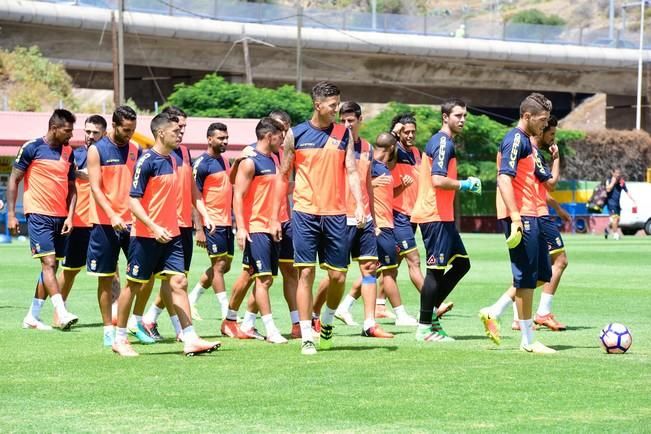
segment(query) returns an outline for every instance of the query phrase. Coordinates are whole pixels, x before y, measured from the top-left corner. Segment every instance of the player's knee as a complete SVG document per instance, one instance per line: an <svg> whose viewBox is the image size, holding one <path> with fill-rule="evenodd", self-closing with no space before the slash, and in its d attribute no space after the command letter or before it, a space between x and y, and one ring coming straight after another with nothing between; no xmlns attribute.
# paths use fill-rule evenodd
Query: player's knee
<svg viewBox="0 0 651 434"><path fill-rule="evenodd" d="M360 268L363 276L364 275L371 275L375 276L377 269L377 262L375 261L365 261L367 262L360 263Z"/></svg>
<svg viewBox="0 0 651 434"><path fill-rule="evenodd" d="M170 277L170 284L171 284L173 288L182 290L187 289L188 283L186 276L183 274L177 274L179 275L174 275Z"/></svg>
<svg viewBox="0 0 651 434"><path fill-rule="evenodd" d="M257 286L259 285L265 289L269 289L271 286L273 282L273 276L269 275L264 275L266 276L259 276L257 279L258 283L257 281L256 287Z"/></svg>
<svg viewBox="0 0 651 434"><path fill-rule="evenodd" d="M346 273L338 270L329 270L328 275L331 283L338 284L344 284L346 279Z"/></svg>

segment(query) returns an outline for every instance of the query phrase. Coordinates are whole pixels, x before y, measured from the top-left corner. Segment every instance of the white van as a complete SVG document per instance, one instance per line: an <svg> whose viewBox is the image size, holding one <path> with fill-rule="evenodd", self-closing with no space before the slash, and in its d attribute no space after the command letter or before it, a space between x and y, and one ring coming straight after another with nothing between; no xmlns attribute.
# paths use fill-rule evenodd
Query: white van
<svg viewBox="0 0 651 434"><path fill-rule="evenodd" d="M647 235L651 235L651 183L641 182L627 182L626 185L630 194L636 202L637 212L633 213L633 205L627 194L623 191L620 199L621 213L619 225L624 235L634 235L638 230L643 229Z"/></svg>

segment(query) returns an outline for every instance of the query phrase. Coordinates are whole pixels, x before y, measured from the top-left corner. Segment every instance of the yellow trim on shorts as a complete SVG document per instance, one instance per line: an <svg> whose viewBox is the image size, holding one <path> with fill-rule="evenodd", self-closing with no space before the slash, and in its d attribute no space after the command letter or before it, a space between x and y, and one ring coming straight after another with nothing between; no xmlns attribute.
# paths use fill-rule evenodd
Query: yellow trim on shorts
<svg viewBox="0 0 651 434"><path fill-rule="evenodd" d="M410 249L402 251L399 252L399 255L403 256L414 251L418 250L418 248L417 246Z"/></svg>
<svg viewBox="0 0 651 434"><path fill-rule="evenodd" d="M394 265L387 265L381 266L376 269L376 272L381 272L385 270L395 269L399 267L398 266L397 264L392 264Z"/></svg>
<svg viewBox="0 0 651 434"><path fill-rule="evenodd" d="M69 267L61 265L61 269L63 270L76 271L81 271L86 266L74 267Z"/></svg>
<svg viewBox="0 0 651 434"><path fill-rule="evenodd" d="M549 251L549 255L552 256L559 253L565 252L566 248L564 247L563 247Z"/></svg>
<svg viewBox="0 0 651 434"><path fill-rule="evenodd" d="M246 264L242 264L242 269L244 270L248 270L251 266Z"/></svg>
<svg viewBox="0 0 651 434"><path fill-rule="evenodd" d="M126 278L126 280L129 280L138 283L145 283L149 282L149 279L140 279L134 278L130 276L127 275Z"/></svg>
<svg viewBox="0 0 651 434"><path fill-rule="evenodd" d="M102 277L111 277L116 275L117 271L115 271L111 273L100 273L89 271L88 270L87 275L91 276Z"/></svg>
<svg viewBox="0 0 651 434"><path fill-rule="evenodd" d="M454 254L448 261L444 266L439 265L431 266L426 266L427 269L442 269L444 270L450 266L451 262L452 262L457 258L465 258L469 259L469 255Z"/></svg>
<svg viewBox="0 0 651 434"><path fill-rule="evenodd" d="M51 255L55 255L57 253L54 251L50 251L50 252L34 254L32 256L33 259L39 259L39 258ZM60 259L56 258L54 259L58 260Z"/></svg>
<svg viewBox="0 0 651 434"><path fill-rule="evenodd" d="M185 276L185 272L180 272L173 270L163 270L153 275L155 276L153 277L163 280L175 275L180 275Z"/></svg>
<svg viewBox="0 0 651 434"><path fill-rule="evenodd" d="M317 263L297 263L295 262L293 266L297 268L302 267L316 267L317 265Z"/></svg>
<svg viewBox="0 0 651 434"><path fill-rule="evenodd" d="M292 259L279 259L278 262L287 263L294 263L294 260Z"/></svg>
<svg viewBox="0 0 651 434"><path fill-rule="evenodd" d="M270 276L275 277L278 275L274 275L270 272L259 272L261 273L256 273L252 275L251 274L251 278L255 278L265 276Z"/></svg>
<svg viewBox="0 0 651 434"><path fill-rule="evenodd" d="M374 260L376 261L380 259L376 256L359 256L361 257L353 258L351 259L354 261L369 261Z"/></svg>
<svg viewBox="0 0 651 434"><path fill-rule="evenodd" d="M348 270L348 268L347 267L343 268L336 267L331 265L327 263L320 263L319 265L321 269L328 269L336 271L347 272Z"/></svg>
<svg viewBox="0 0 651 434"><path fill-rule="evenodd" d="M228 252L223 252L225 253L213 254L208 254L209 258L217 258L225 256L228 257L233 258L233 255L228 254Z"/></svg>

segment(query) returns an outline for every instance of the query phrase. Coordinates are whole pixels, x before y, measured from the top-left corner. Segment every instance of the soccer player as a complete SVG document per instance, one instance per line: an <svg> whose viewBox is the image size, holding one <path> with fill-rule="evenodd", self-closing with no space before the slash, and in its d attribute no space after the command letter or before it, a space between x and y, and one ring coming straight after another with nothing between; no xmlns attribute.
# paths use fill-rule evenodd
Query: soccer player
<svg viewBox="0 0 651 434"><path fill-rule="evenodd" d="M532 312L532 304L534 289L542 283L550 281L551 269L547 245L541 234L538 216L538 183L536 179L536 164L534 148L529 137L541 135L547 123L552 107L551 102L541 94L532 93L523 100L520 106L520 118L517 126L508 132L501 143L498 154L498 174L497 178L498 190L496 200L497 213L505 233L510 258L513 277L513 285L516 289L515 296L521 332L521 350L530 353L555 353L554 349L547 347L534 339ZM491 324L496 323L484 312L480 312L480 316L488 333Z"/></svg>
<svg viewBox="0 0 651 434"><path fill-rule="evenodd" d="M275 155L284 139L284 126L271 118L267 117L260 120L256 127L257 140L253 155L241 161L238 168L234 187L233 206L237 229L236 240L239 248L244 251L243 263L247 265L255 282L253 293L261 314L267 335L267 342L278 344L287 343L287 339L281 335L273 320L269 292L274 278L278 272L279 245L272 237L269 225L275 184L278 168L278 160Z"/></svg>
<svg viewBox="0 0 651 434"><path fill-rule="evenodd" d="M206 288L212 286L221 307L221 318L225 319L228 312L228 296L225 289L224 274L230 271L234 250L234 239L232 231L232 186L229 175L230 171L230 166L227 159L222 156L228 144L228 135L227 126L222 123L217 122L209 125L207 132L208 147L206 152L196 159L193 166L193 174L197 188L201 193L211 221L217 226L212 234L205 227L203 233L197 232L197 245L206 248L212 265L203 274L189 296L193 314L193 318L200 318L197 313L196 306L197 301Z"/></svg>
<svg viewBox="0 0 651 434"><path fill-rule="evenodd" d="M360 180L360 186L367 222L363 228L358 228L355 216L355 202L348 184L346 184L346 212L348 249L353 260L358 262L361 275L361 292L364 302L364 321L362 327L362 337L393 338L392 334L383 330L375 321L375 305L377 290L377 280L376 273L378 257L375 230L375 223L373 219L373 192L371 182L371 169L373 158L373 151L370 144L359 135L362 119L361 107L355 102L349 101L342 104L339 111L340 121L350 130L354 143L354 153ZM330 282L329 277L325 277L320 284L318 293L316 298L314 311L319 313L325 300ZM354 295L347 295L336 310L349 314L348 309L355 299Z"/></svg>
<svg viewBox="0 0 651 434"><path fill-rule="evenodd" d="M32 257L40 260L41 271L30 309L23 320L22 327L40 330L51 330L51 327L43 323L40 318L40 312L47 296L50 295L58 320L58 326L63 330L67 330L78 321L78 317L67 311L56 276L59 260L63 258L66 237L73 227L72 221L76 200L73 151L68 143L72 136L75 117L70 111L58 109L53 112L48 122L48 130L44 137L31 140L22 146L14 162L7 189L8 217L7 222L9 230L14 234L19 233L19 224L15 213L16 201L19 184L24 178L24 189L23 204L27 221Z"/></svg>
<svg viewBox="0 0 651 434"><path fill-rule="evenodd" d="M554 220L549 216L548 205L553 207L563 219L569 219L569 216L547 192L553 191L560 177L560 161L558 148L555 143L555 137L557 122L555 116L550 116L548 123L544 129L541 137L532 137L532 141L536 166L536 173L538 197L537 206L541 234L547 245L552 264L552 275L550 281L544 284L538 309L534 318L534 324L538 326L544 326L554 331L566 330L566 325L557 321L551 310L553 297L556 292L563 273L568 263L563 240ZM495 322L509 304L513 304L514 312L513 330L520 330L520 325L517 313L517 307L514 302L516 287L510 287L494 304L481 310L488 336L494 341L499 342L499 325ZM552 159L551 170L537 146L549 149Z"/></svg>
<svg viewBox="0 0 651 434"><path fill-rule="evenodd" d="M246 264L232 287L227 316L222 323L221 328L222 335L241 339L266 339L254 328L257 317L258 308L253 293L249 298L244 319L240 325L237 324L238 311L250 286L255 280L251 278L250 269ZM291 338L301 338L298 314L296 303L297 272L293 265L293 242L291 225L289 213L289 201L285 200L281 205L280 212L280 220L282 227L282 238L280 242L279 267L283 280L283 293L290 312L290 318L292 323ZM281 123L284 129L283 138L291 126L291 118L287 113L281 110L275 110L270 113L269 117ZM231 170L231 180L234 181L240 161L248 156L255 156L256 142L243 149L242 156L235 161ZM278 160L282 160L282 148L273 153Z"/></svg>
<svg viewBox="0 0 651 434"><path fill-rule="evenodd" d="M78 273L85 266L90 235L92 225L90 221L90 185L88 180L87 161L88 148L106 135L107 124L105 119L99 115L92 115L86 119L84 125L85 143L73 150L75 165L75 181L77 196L76 205L72 221L73 227L71 233L67 238L64 259L61 265L62 271L58 279L63 299L67 301L71 289Z"/></svg>
<svg viewBox="0 0 651 434"><path fill-rule="evenodd" d="M127 256L129 245L129 233L133 220L129 205L129 191L139 150L130 140L136 129L137 117L135 111L127 106L118 106L112 116L112 130L93 145L88 148L87 165L91 193L90 210L90 222L94 225L91 229L86 263L88 274L98 278L98 301L104 327L103 342L105 347L112 347L115 332L112 320L112 289L114 277L117 272L120 249Z"/></svg>
<svg viewBox="0 0 651 434"><path fill-rule="evenodd" d="M418 192L418 174L421 161L421 153L415 145L417 127L416 120L412 114L407 113L398 115L393 119L391 130L398 140L395 160L391 161L390 166L394 182L394 234L396 238L396 244L399 251L399 264L405 257L407 261L410 279L417 290L421 288L424 280L420 265L420 259L418 249L416 245L415 236L416 225L411 223L411 213L415 204ZM417 325L416 319L412 317L409 321L401 321L399 325ZM380 298L378 309L380 314L385 312L383 301Z"/></svg>
<svg viewBox="0 0 651 434"><path fill-rule="evenodd" d="M417 199L411 217L411 222L419 224L425 247L427 258L427 272L420 294L420 310L419 323L416 333L416 340L423 342L441 342L453 340L444 330L434 313L470 269L470 262L465 247L455 226L454 215L454 202L456 191L467 191L481 195L481 181L477 178L471 177L461 181L457 181L457 163L454 140L462 131L465 124L467 111L465 102L458 99L448 99L441 106L442 129L432 136L426 145L425 154L420 167L419 189Z"/></svg>
<svg viewBox="0 0 651 434"><path fill-rule="evenodd" d="M127 266L127 285L122 289L118 302L118 324L112 349L121 356L131 357L139 355L133 349L127 339L127 322L133 299L154 274L161 279L168 279L174 305L183 329L184 354L189 356L215 351L221 344L217 342L209 342L202 339L195 333L190 317L190 308L187 296L187 280L185 276L183 245L178 224L177 203L178 199L177 188L176 159L170 155L178 145L178 137L180 130L178 118L168 113L160 113L151 120L151 131L155 138L155 145L138 159L129 194L129 206L136 219L132 227ZM208 230L212 229L209 221L205 223Z"/></svg>
<svg viewBox="0 0 651 434"><path fill-rule="evenodd" d="M348 253L343 235L346 230L345 181L346 176L356 204L355 217L358 227L364 227L366 218L362 200L359 177L356 168L354 152L354 142L348 129L343 125L334 123L340 100L340 91L335 85L328 82L319 82L313 88L311 94L314 110L311 119L295 126L285 140L281 175L276 180L275 197L271 225L274 240L280 241L282 234L279 213L281 203L286 200L290 168L295 167L294 205L292 219L292 226L294 238L294 266L298 268L298 282L297 295L302 343L301 352L305 355L317 354L313 336L311 318L313 303L312 291L318 254L321 266L327 270L330 280L325 311L321 318L321 333L320 346L325 349L331 347L335 310L341 299L345 283L345 274L348 262Z"/></svg>
<svg viewBox="0 0 651 434"><path fill-rule="evenodd" d="M609 211L610 219L609 227L606 227L605 232L605 238L608 239L608 232L612 233L614 240L620 240L619 222L621 210L620 203L621 192L624 191L628 195L634 206L636 205L635 201L628 191L623 177L619 168L616 168L611 171L611 175L606 184L607 197L606 202Z"/></svg>

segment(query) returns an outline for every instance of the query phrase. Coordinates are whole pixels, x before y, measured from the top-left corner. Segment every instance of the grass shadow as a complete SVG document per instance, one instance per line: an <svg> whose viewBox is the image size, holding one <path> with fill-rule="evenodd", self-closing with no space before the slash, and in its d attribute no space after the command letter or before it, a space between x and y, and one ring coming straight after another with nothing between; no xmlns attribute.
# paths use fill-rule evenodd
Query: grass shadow
<svg viewBox="0 0 651 434"><path fill-rule="evenodd" d="M359 351L378 350L397 351L399 347L394 345L392 346L336 346L332 348L327 350L323 350L324 352L339 351Z"/></svg>

